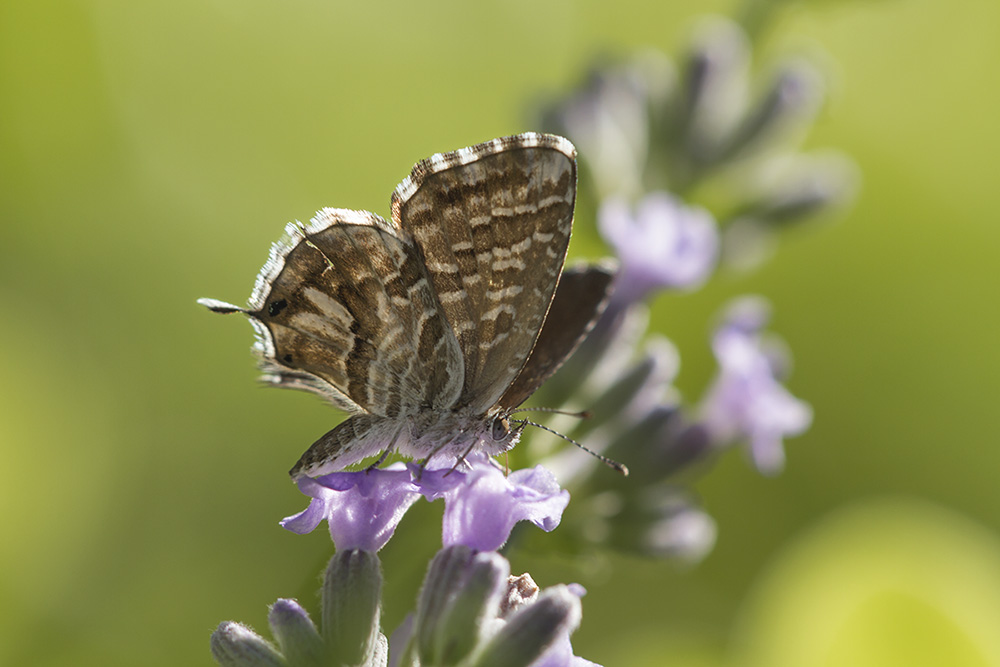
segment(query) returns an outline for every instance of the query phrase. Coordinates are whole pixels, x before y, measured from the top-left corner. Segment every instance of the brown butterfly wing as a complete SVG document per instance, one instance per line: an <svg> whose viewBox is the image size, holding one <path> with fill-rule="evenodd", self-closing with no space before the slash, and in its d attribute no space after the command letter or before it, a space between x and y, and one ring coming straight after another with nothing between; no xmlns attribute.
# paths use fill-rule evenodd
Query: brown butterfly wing
<svg viewBox="0 0 1000 667"><path fill-rule="evenodd" d="M567 269L563 272L543 326L530 356L513 383L498 401L503 410L515 408L522 403L563 364L589 332L606 306L614 271L606 266L585 266Z"/></svg>
<svg viewBox="0 0 1000 667"><path fill-rule="evenodd" d="M523 366L541 328L561 272L571 232L576 182L575 150L567 140L550 135L526 133L431 157L419 163L393 194L393 220L413 237L425 260L426 269L446 317L462 350L465 377L458 403L482 414L493 407Z"/></svg>

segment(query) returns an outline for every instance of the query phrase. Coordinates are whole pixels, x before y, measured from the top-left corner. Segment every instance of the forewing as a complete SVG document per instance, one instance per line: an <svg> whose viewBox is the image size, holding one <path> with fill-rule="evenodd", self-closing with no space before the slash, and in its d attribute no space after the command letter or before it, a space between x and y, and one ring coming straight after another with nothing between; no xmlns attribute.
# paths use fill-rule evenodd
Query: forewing
<svg viewBox="0 0 1000 667"><path fill-rule="evenodd" d="M504 410L517 407L536 391L538 387L554 373L572 353L593 327L606 305L614 272L610 267L596 265L570 268L563 272L543 326L527 361L515 380L498 402Z"/></svg>
<svg viewBox="0 0 1000 667"><path fill-rule="evenodd" d="M446 154L438 154L418 164L392 195L393 221L412 235L421 252L444 313L457 338L464 360L464 381L459 403L483 412L493 406L521 370L541 328L562 268L571 231L576 181L575 149L566 139L549 135L529 133L504 138Z"/></svg>
<svg viewBox="0 0 1000 667"><path fill-rule="evenodd" d="M453 404L460 392L464 376L459 346L443 315L416 248L385 221L371 213L338 209L323 209L307 227L288 225L285 239L276 244L254 290L248 313L258 332L257 348L268 380L281 386L318 391L342 407L390 418L413 413L428 406L438 408Z"/></svg>

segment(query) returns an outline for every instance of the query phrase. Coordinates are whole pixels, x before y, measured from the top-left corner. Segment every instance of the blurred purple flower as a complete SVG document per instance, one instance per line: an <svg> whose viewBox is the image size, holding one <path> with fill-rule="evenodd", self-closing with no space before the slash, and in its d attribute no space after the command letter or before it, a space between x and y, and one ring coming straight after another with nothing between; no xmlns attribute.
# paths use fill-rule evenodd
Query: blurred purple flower
<svg viewBox="0 0 1000 667"><path fill-rule="evenodd" d="M686 206L665 192L654 192L641 199L633 210L623 198L608 198L602 205L598 213L600 232L607 242L613 246L622 264L613 299L620 304L633 303L642 299L650 292L659 288L692 289L702 284L716 264L719 241L715 221L705 209Z"/></svg>
<svg viewBox="0 0 1000 667"><path fill-rule="evenodd" d="M778 365L759 334L768 320L767 305L761 299L743 298L731 306L722 324L714 334L712 346L719 365L719 372L701 405L702 418L711 438L718 445L726 445L738 440L747 440L754 465L763 474L775 474L782 469L784 462L783 438L800 434L811 425L812 411L808 404L796 398L781 385L777 378Z"/></svg>
<svg viewBox="0 0 1000 667"><path fill-rule="evenodd" d="M302 534L310 532L324 520L328 522L332 539L339 550L354 549L377 551L387 543L406 511L422 494L429 500L443 498L446 504L441 537L444 545L463 545L479 551L497 550L506 542L515 523L526 519L548 532L557 527L569 499L569 492L561 489L553 475L541 466L517 471L507 475L485 455L473 454L465 458L469 466L455 468L449 460L442 468L423 469L417 464L397 463L382 469L353 472L336 472L313 479L305 477L298 482L300 491L313 498L307 510L282 520L281 525L291 531Z"/></svg>
<svg viewBox="0 0 1000 667"><path fill-rule="evenodd" d="M703 510L689 503L683 498L671 498L673 507L661 508L662 516L648 525L643 540L643 552L663 556L671 556L690 563L700 562L714 547L717 536L717 527L714 520Z"/></svg>
<svg viewBox="0 0 1000 667"><path fill-rule="evenodd" d="M631 194L641 191L642 179L650 143L647 115L648 93L638 71L623 68L615 71L595 71L581 90L565 101L557 112L558 129L572 137L582 155L586 156L599 196Z"/></svg>

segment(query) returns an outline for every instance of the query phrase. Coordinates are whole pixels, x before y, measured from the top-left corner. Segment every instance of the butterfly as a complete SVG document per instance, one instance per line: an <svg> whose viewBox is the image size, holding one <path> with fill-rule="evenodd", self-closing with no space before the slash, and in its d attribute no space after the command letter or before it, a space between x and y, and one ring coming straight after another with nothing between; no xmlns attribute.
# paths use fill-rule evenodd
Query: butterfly
<svg viewBox="0 0 1000 667"><path fill-rule="evenodd" d="M573 218L576 192L576 150L568 140L551 134L524 133L433 156L418 163L392 193L390 221L366 211L325 208L306 225L290 223L260 273L246 309L210 298L198 301L216 313L244 313L256 331L255 349L267 384L317 393L351 415L316 441L289 471L293 478L323 475L392 451L419 459L447 453L460 461L474 449L494 456L515 446L526 423L510 416L566 359L602 313L614 273L610 268L594 265L563 271Z"/></svg>

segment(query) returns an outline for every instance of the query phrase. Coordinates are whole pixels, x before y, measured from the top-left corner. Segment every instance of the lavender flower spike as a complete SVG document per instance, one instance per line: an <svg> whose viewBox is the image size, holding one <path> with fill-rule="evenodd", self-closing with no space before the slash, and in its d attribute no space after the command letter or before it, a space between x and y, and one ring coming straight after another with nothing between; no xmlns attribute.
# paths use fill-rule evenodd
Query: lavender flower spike
<svg viewBox="0 0 1000 667"><path fill-rule="evenodd" d="M602 205L598 213L600 231L605 240L614 247L622 265L613 299L619 304L629 304L640 300L653 290L660 288L692 289L704 282L716 264L719 241L715 222L711 214L701 208L687 207L665 192L654 192L641 199L632 211L624 199L609 198Z"/></svg>
<svg viewBox="0 0 1000 667"><path fill-rule="evenodd" d="M702 402L701 411L704 424L714 442L719 445L726 445L738 440L747 440L755 467L764 474L775 474L782 469L784 462L783 438L800 434L808 428L812 419L812 411L808 404L794 397L779 382L776 376L778 363L759 334L768 320L766 303L762 299L747 297L736 302L729 308L722 324L714 334L712 346L720 367L718 375Z"/></svg>
<svg viewBox="0 0 1000 667"><path fill-rule="evenodd" d="M288 530L301 534L309 533L325 519L328 523L331 536L339 552L354 549L376 552L387 543L405 513L420 496L420 491L406 465L398 462L383 469L353 472L338 472L315 478L300 478L297 482L301 491L312 499L307 509L300 513L282 520L281 525Z"/></svg>

